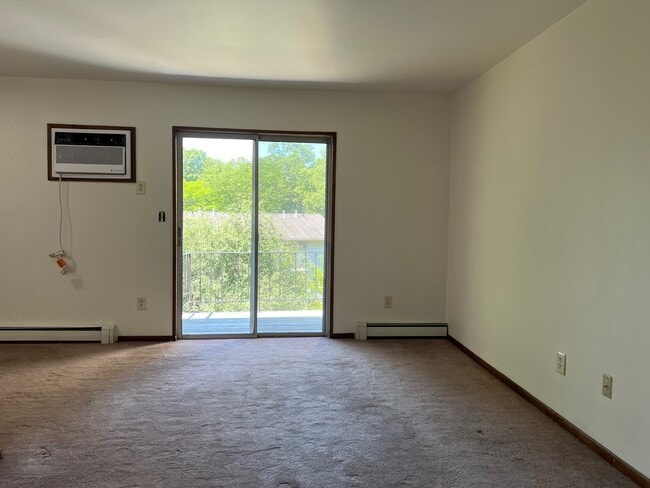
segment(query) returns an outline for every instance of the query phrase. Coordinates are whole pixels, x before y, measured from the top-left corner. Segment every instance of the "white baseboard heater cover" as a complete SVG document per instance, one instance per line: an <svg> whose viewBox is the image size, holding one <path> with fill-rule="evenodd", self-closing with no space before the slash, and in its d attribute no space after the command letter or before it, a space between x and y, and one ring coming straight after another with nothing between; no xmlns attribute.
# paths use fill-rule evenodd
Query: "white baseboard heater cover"
<svg viewBox="0 0 650 488"><path fill-rule="evenodd" d="M448 324L444 323L387 323L365 322L357 322L355 337L358 340L364 340L374 338L418 338L447 337L448 329Z"/></svg>
<svg viewBox="0 0 650 488"><path fill-rule="evenodd" d="M54 325L24 325L0 325L0 342L26 342L30 341L45 342L60 342L64 341L81 342L100 342L103 344L109 344L115 342L116 338L116 331L115 324L76 324Z"/></svg>

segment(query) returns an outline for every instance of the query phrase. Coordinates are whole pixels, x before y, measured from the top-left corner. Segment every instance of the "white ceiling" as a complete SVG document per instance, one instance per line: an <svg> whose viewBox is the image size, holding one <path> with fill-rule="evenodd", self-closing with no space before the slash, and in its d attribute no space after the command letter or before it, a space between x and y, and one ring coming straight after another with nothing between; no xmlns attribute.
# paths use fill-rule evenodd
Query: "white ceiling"
<svg viewBox="0 0 650 488"><path fill-rule="evenodd" d="M452 92L488 69L582 4L584 0L153 0L0 0L0 75L121 80L182 81L215 84L244 84L280 86L438 92Z"/></svg>

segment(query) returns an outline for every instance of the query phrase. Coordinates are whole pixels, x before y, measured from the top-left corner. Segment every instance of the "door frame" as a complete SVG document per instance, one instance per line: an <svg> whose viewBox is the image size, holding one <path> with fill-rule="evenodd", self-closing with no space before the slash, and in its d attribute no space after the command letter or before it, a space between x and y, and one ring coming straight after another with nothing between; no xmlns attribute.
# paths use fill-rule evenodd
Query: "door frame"
<svg viewBox="0 0 650 488"><path fill-rule="evenodd" d="M246 129L231 129L188 126L172 126L173 172L172 176L173 206L173 298L172 337L174 341L179 338L188 339L274 337L291 337L324 336L334 337L332 318L333 313L334 254L336 159L336 151L337 133L318 131L281 131ZM257 154L260 138L275 138L289 142L309 142L309 138L329 139L327 159L326 189L325 238L325 262L323 307L324 333L256 333L236 336L220 335L180 336L182 316L182 276L181 269L182 261L179 257L182 241L182 156L179 143L181 137L193 134L207 137L211 134L222 136L232 134L233 138L243 138L247 136L256 141L253 152ZM255 322L257 318L257 265L252 280L255 295L254 306L251 311ZM254 198L257 199L257 168L254 164L253 172ZM258 210L256 201L254 201L253 225L256 225ZM254 228L254 238L257 243L257 229Z"/></svg>

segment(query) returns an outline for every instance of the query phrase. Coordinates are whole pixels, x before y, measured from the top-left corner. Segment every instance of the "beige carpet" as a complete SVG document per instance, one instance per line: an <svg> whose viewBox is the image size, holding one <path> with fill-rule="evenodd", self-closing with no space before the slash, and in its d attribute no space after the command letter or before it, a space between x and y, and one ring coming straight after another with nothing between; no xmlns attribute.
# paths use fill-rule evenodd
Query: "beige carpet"
<svg viewBox="0 0 650 488"><path fill-rule="evenodd" d="M199 341L156 344L122 343L108 346L85 344L0 345L0 448L5 456L0 462L1 487L381 487L602 487L635 486L597 456L466 357L446 340L380 340L364 342L318 338Z"/></svg>

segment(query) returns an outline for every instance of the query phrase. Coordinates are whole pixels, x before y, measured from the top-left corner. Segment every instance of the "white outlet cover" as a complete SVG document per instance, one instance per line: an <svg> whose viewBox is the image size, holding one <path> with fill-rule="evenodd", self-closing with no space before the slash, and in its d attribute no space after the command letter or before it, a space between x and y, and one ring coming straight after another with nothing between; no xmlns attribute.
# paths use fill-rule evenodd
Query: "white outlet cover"
<svg viewBox="0 0 650 488"><path fill-rule="evenodd" d="M606 397L611 399L612 397L613 377L607 374L603 374L602 389L602 395Z"/></svg>
<svg viewBox="0 0 650 488"><path fill-rule="evenodd" d="M557 352L556 363L556 372L562 375L566 375L566 354L565 354L561 352Z"/></svg>

